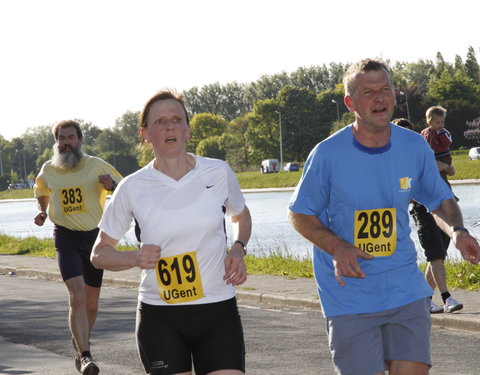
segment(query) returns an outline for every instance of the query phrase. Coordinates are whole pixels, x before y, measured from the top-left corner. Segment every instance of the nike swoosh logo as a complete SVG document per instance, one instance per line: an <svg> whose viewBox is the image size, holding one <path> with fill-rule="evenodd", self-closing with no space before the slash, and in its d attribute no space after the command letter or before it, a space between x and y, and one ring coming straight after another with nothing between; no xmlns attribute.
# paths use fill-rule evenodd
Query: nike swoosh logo
<svg viewBox="0 0 480 375"><path fill-rule="evenodd" d="M209 189L215 185L208 185L207 184L206 189Z"/></svg>

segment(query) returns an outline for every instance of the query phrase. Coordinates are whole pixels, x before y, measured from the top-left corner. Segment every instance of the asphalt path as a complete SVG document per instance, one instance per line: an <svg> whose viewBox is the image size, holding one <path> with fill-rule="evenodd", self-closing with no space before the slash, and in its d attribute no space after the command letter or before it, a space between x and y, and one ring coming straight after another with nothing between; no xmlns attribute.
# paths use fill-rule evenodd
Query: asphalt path
<svg viewBox="0 0 480 375"><path fill-rule="evenodd" d="M73 354L67 322L67 294L64 284L59 282L0 275L0 374L10 375L31 374L47 375L56 374L76 374L73 364ZM246 303L240 301L239 305L245 333L247 354L247 373L258 375L320 375L334 375L324 329L324 320L316 310ZM92 351L104 375L128 375L144 373L136 352L134 333L137 290L133 288L104 287L102 291L100 313L91 339ZM432 354L434 365L429 374L446 375L480 374L480 362L479 355L480 333L433 327L432 337Z"/></svg>

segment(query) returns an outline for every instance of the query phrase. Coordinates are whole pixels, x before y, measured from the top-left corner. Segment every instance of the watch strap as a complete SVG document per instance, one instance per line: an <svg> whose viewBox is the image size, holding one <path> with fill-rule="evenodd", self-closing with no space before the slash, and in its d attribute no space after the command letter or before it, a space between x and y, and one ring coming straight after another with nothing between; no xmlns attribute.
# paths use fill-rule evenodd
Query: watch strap
<svg viewBox="0 0 480 375"><path fill-rule="evenodd" d="M467 233L468 235L469 233L469 232L465 227L457 226L453 226L452 229L452 235L453 233L454 232L459 231L463 231Z"/></svg>

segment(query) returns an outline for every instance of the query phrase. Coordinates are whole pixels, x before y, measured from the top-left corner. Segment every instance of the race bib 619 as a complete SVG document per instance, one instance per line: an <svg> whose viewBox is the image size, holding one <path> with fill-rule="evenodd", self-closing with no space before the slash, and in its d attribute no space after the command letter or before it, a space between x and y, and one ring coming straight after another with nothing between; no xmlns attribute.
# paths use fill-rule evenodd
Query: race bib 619
<svg viewBox="0 0 480 375"><path fill-rule="evenodd" d="M354 225L354 245L368 254L377 257L386 256L390 256L395 252L397 240L396 215L396 208L387 208L385 209L361 210L355 212Z"/></svg>
<svg viewBox="0 0 480 375"><path fill-rule="evenodd" d="M202 282L199 268L195 252L189 252L166 258L160 258L156 266L156 272L160 296L165 302L172 304L188 302L196 300L204 297Z"/></svg>

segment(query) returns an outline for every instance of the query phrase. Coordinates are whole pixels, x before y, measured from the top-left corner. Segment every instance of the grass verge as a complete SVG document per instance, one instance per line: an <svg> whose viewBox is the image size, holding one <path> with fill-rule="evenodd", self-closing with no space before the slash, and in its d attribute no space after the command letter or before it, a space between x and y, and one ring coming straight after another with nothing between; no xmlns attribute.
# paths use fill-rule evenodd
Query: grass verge
<svg viewBox="0 0 480 375"><path fill-rule="evenodd" d="M272 252L260 257L252 255L246 255L245 260L249 274L257 274L286 276L292 278L313 278L313 271L310 259L300 259L290 255L278 252ZM20 238L4 235L0 235L0 253L7 254L46 257L55 257L55 252L53 239L49 238L45 239L39 239L35 237ZM480 267L461 261L446 261L447 283L450 290L461 289L475 291L480 291ZM120 246L120 250L131 250L135 248L130 245ZM427 264L423 263L419 265L423 272Z"/></svg>

